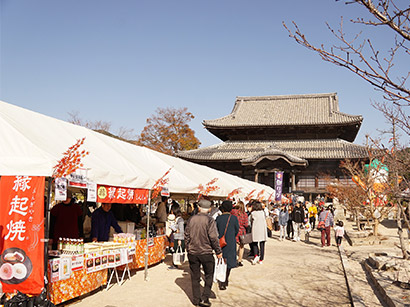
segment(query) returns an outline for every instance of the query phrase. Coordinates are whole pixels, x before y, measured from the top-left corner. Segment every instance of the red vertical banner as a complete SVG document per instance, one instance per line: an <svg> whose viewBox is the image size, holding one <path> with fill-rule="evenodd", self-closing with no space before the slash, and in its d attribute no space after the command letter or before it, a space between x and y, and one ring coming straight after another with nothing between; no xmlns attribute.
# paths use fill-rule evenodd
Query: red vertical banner
<svg viewBox="0 0 410 307"><path fill-rule="evenodd" d="M27 294L40 294L44 285L44 197L45 177L15 176L2 176L0 180L0 250L1 254L0 261L0 280L2 284L3 292L10 293L17 291Z"/></svg>

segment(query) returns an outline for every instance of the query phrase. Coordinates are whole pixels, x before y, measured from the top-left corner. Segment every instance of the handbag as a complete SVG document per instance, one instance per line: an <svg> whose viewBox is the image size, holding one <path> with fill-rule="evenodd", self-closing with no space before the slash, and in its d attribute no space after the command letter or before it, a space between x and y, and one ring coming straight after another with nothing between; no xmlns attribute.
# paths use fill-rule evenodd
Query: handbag
<svg viewBox="0 0 410 307"><path fill-rule="evenodd" d="M185 253L182 252L182 248L180 244L177 248L176 252L173 255L173 263L175 266L182 265L185 261Z"/></svg>
<svg viewBox="0 0 410 307"><path fill-rule="evenodd" d="M219 240L220 247L222 248L226 246L227 244L226 240L225 239L225 235L227 230L227 226L228 227L231 215L232 214L230 214L227 222L224 234Z"/></svg>
<svg viewBox="0 0 410 307"><path fill-rule="evenodd" d="M253 242L252 235L252 233L247 233L239 236L239 240L242 245L247 244L249 244Z"/></svg>
<svg viewBox="0 0 410 307"><path fill-rule="evenodd" d="M317 226L317 229L320 230L324 230L325 228L325 222L328 216L329 212L328 211L325 217L325 220L324 221L320 221Z"/></svg>
<svg viewBox="0 0 410 307"><path fill-rule="evenodd" d="M213 282L224 282L226 281L227 265L224 259L222 258L216 258L215 261L215 266Z"/></svg>

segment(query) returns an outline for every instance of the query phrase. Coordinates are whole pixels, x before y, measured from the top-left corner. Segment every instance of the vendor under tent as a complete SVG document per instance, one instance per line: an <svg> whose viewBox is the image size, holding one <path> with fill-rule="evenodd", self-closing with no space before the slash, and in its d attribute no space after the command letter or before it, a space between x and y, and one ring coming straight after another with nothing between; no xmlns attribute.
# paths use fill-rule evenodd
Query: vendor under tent
<svg viewBox="0 0 410 307"><path fill-rule="evenodd" d="M199 191L199 186L207 184L217 177L216 185L218 189L210 192L209 197L225 198L232 190L240 188L243 196L255 190L255 195L260 194L266 199L274 191L269 187L199 165L169 156L110 137L88 129L84 127L78 126L0 101L0 128L2 132L0 136L0 177L4 182L27 176L44 180L43 191L37 191L42 204L43 195L47 198L46 207L47 213L51 196L53 168L64 152L79 139L85 138L83 148L91 153L83 158L85 176L88 182L111 188L126 189L152 189L156 181L169 170L167 187L172 194L185 195L197 195ZM106 282L103 270L83 273L87 269L83 267L74 275L83 280L85 276L102 283ZM148 236L144 248L151 244L161 250L161 242L148 242ZM1 201L0 206L8 206L12 201ZM40 226L46 228L45 240L47 240L47 218L46 223ZM56 303L66 299L57 295ZM9 263L4 268L6 279ZM91 282L91 288L98 286L95 282ZM38 211L43 212L42 207L38 206ZM153 263L162 259L157 257ZM79 283L71 280L72 285ZM99 276L84 275L90 273ZM44 245L44 241L40 241L40 245ZM9 208L1 209L6 212ZM1 245L0 251L4 252Z"/></svg>

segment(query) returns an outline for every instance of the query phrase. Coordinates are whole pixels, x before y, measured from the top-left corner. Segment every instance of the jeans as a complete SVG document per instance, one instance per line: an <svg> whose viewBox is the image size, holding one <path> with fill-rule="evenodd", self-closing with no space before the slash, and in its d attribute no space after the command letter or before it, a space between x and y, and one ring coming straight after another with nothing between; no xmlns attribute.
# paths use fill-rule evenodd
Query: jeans
<svg viewBox="0 0 410 307"><path fill-rule="evenodd" d="M281 241L284 237L285 239L286 233L286 226L284 225L279 225L280 229L280 239Z"/></svg>
<svg viewBox="0 0 410 307"><path fill-rule="evenodd" d="M314 215L313 217L309 217L309 223L311 224L312 230L315 228L316 217Z"/></svg>
<svg viewBox="0 0 410 307"><path fill-rule="evenodd" d="M326 226L324 230L321 231L321 240L322 246L326 246L324 245L330 246L331 244L330 226ZM326 236L326 241L325 239Z"/></svg>
<svg viewBox="0 0 410 307"><path fill-rule="evenodd" d="M262 242L252 242L254 243L253 248L254 256L259 256L259 260L262 261L264 260L264 253L265 245L265 241L260 241Z"/></svg>
<svg viewBox="0 0 410 307"><path fill-rule="evenodd" d="M294 233L293 228L292 222L293 223L291 220L289 220L287 226L287 235L289 238L293 238Z"/></svg>
<svg viewBox="0 0 410 307"><path fill-rule="evenodd" d="M293 239L297 241L300 241L301 227L300 228L301 224L302 223L297 223L293 221L293 226L294 234Z"/></svg>
<svg viewBox="0 0 410 307"><path fill-rule="evenodd" d="M203 294L202 296L203 300L209 299L211 292L211 286L212 288L214 270L215 262L214 258L212 254L200 255L194 255L188 254L189 265L191 272L191 278L193 297L193 305L199 304L201 299L200 286L200 281L201 273L200 269L202 264L205 275L205 284Z"/></svg>

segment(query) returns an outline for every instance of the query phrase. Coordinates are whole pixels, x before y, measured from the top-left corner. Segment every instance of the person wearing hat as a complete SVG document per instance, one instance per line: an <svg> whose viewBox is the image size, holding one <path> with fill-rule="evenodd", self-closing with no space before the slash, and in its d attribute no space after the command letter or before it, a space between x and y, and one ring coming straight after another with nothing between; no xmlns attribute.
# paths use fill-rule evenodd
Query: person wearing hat
<svg viewBox="0 0 410 307"><path fill-rule="evenodd" d="M222 214L217 217L216 221L219 237L225 236L226 246L222 248L223 258L226 259L227 265L226 278L225 282L219 282L219 290L225 290L228 285L228 279L232 268L235 268L237 265L236 240L236 236L239 231L239 222L237 217L231 213L233 206L231 200L224 200L220 207Z"/></svg>
<svg viewBox="0 0 410 307"><path fill-rule="evenodd" d="M193 304L196 306L211 306L209 299L211 292L215 263L213 255L214 250L218 258L222 258L222 251L219 242L217 227L214 219L208 215L211 206L211 202L205 199L201 199L198 204L198 214L192 216L188 221L184 233L186 246L191 274L191 279L193 298ZM200 285L201 270L201 265L205 274L205 283L201 301Z"/></svg>
<svg viewBox="0 0 410 307"><path fill-rule="evenodd" d="M65 238L76 239L83 238L82 208L76 204L71 191L67 189L67 197L65 201L59 203L52 208L50 212L50 232L49 236L51 240L53 250L56 249L59 238Z"/></svg>

